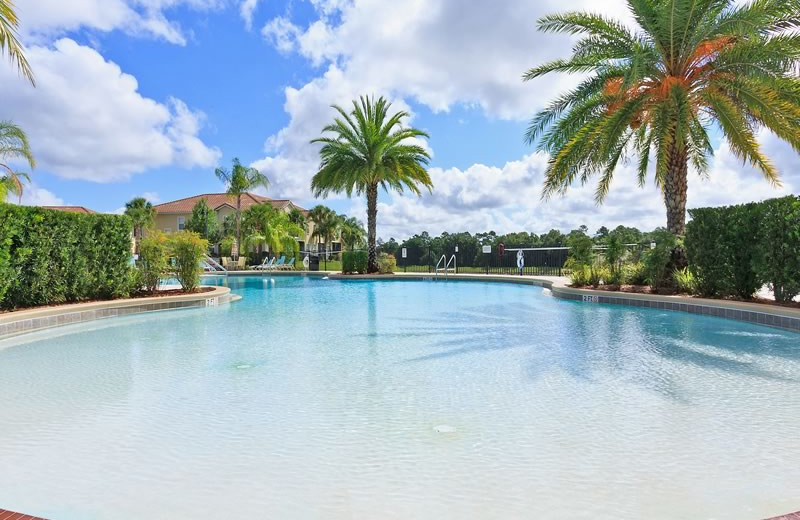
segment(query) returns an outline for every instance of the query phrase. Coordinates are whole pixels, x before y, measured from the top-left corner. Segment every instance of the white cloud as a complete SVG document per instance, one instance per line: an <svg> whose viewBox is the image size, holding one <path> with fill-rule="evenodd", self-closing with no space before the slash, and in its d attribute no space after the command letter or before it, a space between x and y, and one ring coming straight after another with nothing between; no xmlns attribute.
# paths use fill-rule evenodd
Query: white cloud
<svg viewBox="0 0 800 520"><path fill-rule="evenodd" d="M223 6L223 0L71 0L67 2L60 0L25 0L17 5L22 25L23 34L27 40L42 42L71 31L83 28L105 32L121 30L131 35L154 37L179 45L185 45L188 38L178 23L167 18L164 12L175 7L183 6L198 10L207 10Z"/></svg>
<svg viewBox="0 0 800 520"><path fill-rule="evenodd" d="M262 35L279 51L285 54L295 50L295 43L302 30L291 22L287 17L280 16L273 19L262 28Z"/></svg>
<svg viewBox="0 0 800 520"><path fill-rule="evenodd" d="M245 25L248 30L252 27L253 16L257 6L259 0L242 0L240 7L240 14L244 21L245 21Z"/></svg>
<svg viewBox="0 0 800 520"><path fill-rule="evenodd" d="M40 167L63 177L105 182L123 179L147 169L170 165L207 167L214 166L221 155L220 151L203 143L198 136L205 117L201 112L191 110L180 100L171 97L165 105L140 94L136 78L123 72L115 63L107 61L94 50L68 39L61 39L51 47L32 47L28 52L28 58L37 75L37 89L28 88L9 67L0 67L0 96L4 101L4 116L14 121L27 131Z"/></svg>
<svg viewBox="0 0 800 520"><path fill-rule="evenodd" d="M21 199L20 204L30 206L56 206L65 205L64 200L49 190L42 188L33 183L27 184L24 185L23 193ZM10 196L8 200L9 202L16 203L19 199L15 196Z"/></svg>
<svg viewBox="0 0 800 520"><path fill-rule="evenodd" d="M424 231L432 233L469 231L474 232L493 230L497 232L529 231L541 234L553 228L568 231L584 224L594 231L601 226L633 225L646 230L665 225L666 217L661 194L651 179L643 189L638 187L633 169L630 165L618 168L608 198L598 207L594 201L595 182L571 187L565 196L542 201L540 197L546 159L542 154L531 154L517 161L510 161L501 168L476 164L464 170L434 168L430 170L434 183L434 192L421 197L402 195L384 196L378 207L378 236L401 238ZM731 153L726 143L719 145L708 180L692 175L689 180L688 208L741 203L785 195L800 189L800 178L795 167L800 161L790 148L769 134L763 134L761 138L765 148L776 147L779 152L772 155L778 167L785 173L783 187L772 187L753 167L743 166ZM366 208L363 200L354 200L349 212L359 218L366 219Z"/></svg>

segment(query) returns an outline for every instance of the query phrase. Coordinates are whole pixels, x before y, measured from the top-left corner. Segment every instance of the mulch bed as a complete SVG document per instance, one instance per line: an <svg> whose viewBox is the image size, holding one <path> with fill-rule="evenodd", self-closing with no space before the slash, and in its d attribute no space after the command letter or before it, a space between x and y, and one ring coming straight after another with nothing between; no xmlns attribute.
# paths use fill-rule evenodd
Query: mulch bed
<svg viewBox="0 0 800 520"><path fill-rule="evenodd" d="M91 299L72 302L64 302L27 307L21 307L9 310L4 310L0 309L0 314L19 311L43 308L49 308L72 304L82 303L105 302L109 302L119 300L172 296L198 294L214 291L216 287L203 286L192 292L188 292L181 289L176 289L160 290L153 294L142 293L129 296L125 298L107 299Z"/></svg>
<svg viewBox="0 0 800 520"><path fill-rule="evenodd" d="M641 294L670 295L676 295L691 299L695 297L687 294L682 294L673 289L666 289L652 290L650 286L628 285L619 286L615 285L583 286L579 286L569 285L574 288L594 290L610 292L615 292ZM774 300L759 297L755 297L749 300L731 297L718 299L721 301L732 301L746 303L750 303L800 309L800 302L793 301L791 302L778 302ZM715 298L705 298L709 300Z"/></svg>

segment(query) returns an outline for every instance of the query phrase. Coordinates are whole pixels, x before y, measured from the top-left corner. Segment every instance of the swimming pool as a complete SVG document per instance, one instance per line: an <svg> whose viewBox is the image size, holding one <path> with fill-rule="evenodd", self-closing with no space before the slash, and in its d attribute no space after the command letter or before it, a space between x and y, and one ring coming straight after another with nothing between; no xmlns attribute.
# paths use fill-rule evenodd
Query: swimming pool
<svg viewBox="0 0 800 520"><path fill-rule="evenodd" d="M81 519L328 518L694 518L756 519L800 509L800 334L710 317L619 306L601 306L556 299L537 287L485 282L346 281L270 276L217 279L245 298L231 305L125 317L54 329L0 342L0 507L61 520Z"/></svg>

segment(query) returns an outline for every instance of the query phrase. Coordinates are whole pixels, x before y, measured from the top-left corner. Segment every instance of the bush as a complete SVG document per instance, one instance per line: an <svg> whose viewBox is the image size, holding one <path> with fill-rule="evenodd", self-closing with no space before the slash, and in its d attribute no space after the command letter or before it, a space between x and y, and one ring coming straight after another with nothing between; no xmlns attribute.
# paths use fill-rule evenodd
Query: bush
<svg viewBox="0 0 800 520"><path fill-rule="evenodd" d="M396 260L394 256L390 254L384 253L379 253L378 258L378 265L379 273L384 274L391 274L395 272L396 266Z"/></svg>
<svg viewBox="0 0 800 520"><path fill-rule="evenodd" d="M762 205L763 214L761 219L760 232L761 243L759 248L761 252L757 257L755 264L759 277L770 285L777 301L784 302L791 301L800 291L800 198L792 196L765 201Z"/></svg>
<svg viewBox="0 0 800 520"><path fill-rule="evenodd" d="M645 269L645 265L641 262L626 264L622 269L622 283L632 285L647 285L647 279Z"/></svg>
<svg viewBox="0 0 800 520"><path fill-rule="evenodd" d="M139 285L144 287L148 293L154 293L158 288L160 281L168 271L169 249L168 239L164 234L157 231L150 231L148 235L141 240L139 245L140 249L139 258L137 265Z"/></svg>
<svg viewBox="0 0 800 520"><path fill-rule="evenodd" d="M607 281L610 276L610 271L607 267L600 265L595 264L595 265L588 266L588 284L596 287L602 283L604 284L608 283Z"/></svg>
<svg viewBox="0 0 800 520"><path fill-rule="evenodd" d="M577 231L570 234L567 239L567 245L570 249L569 254L570 265L590 265L593 260L593 252L592 248L593 244L592 239L584 233Z"/></svg>
<svg viewBox="0 0 800 520"><path fill-rule="evenodd" d="M679 292L690 294L695 294L697 291L697 285L696 280L692 272L687 268L682 269L675 269L673 273L673 279L674 279Z"/></svg>
<svg viewBox="0 0 800 520"><path fill-rule="evenodd" d="M235 242L235 238L231 236L225 236L220 242L220 257L230 257L232 253L233 246Z"/></svg>
<svg viewBox="0 0 800 520"><path fill-rule="evenodd" d="M354 257L353 252L349 251L342 252L342 273L349 274L355 272L354 261Z"/></svg>
<svg viewBox="0 0 800 520"><path fill-rule="evenodd" d="M667 230L660 229L653 232L652 237L656 244L654 248L645 252L643 260L645 279L650 286L655 289L670 286L673 281L668 266L670 262L673 250L680 245L678 238Z"/></svg>
<svg viewBox="0 0 800 520"><path fill-rule="evenodd" d="M342 272L348 274L356 273L365 274L367 273L368 259L368 253L365 251L347 251L342 253Z"/></svg>
<svg viewBox="0 0 800 520"><path fill-rule="evenodd" d="M93 299L105 299L128 296L133 286L133 270L130 265L132 242L132 224L129 217L122 215L80 214L0 203L0 307L10 309Z"/></svg>
<svg viewBox="0 0 800 520"><path fill-rule="evenodd" d="M757 251L756 243L759 232L761 205L752 203L746 205L694 209L689 212L692 218L687 227L686 245L690 268L697 284L697 291L704 296L723 297L734 295L746 299L751 297L761 284L755 266Z"/></svg>
<svg viewBox="0 0 800 520"><path fill-rule="evenodd" d="M192 292L196 290L199 285L201 270L200 263L206 253L208 246L208 242L196 233L187 231L181 231L170 235L168 240L170 252L175 260L175 275L184 290L188 292Z"/></svg>
<svg viewBox="0 0 800 520"><path fill-rule="evenodd" d="M583 265L575 265L572 269L569 278L570 276L571 285L579 287L589 285L589 280L591 275L589 266Z"/></svg>

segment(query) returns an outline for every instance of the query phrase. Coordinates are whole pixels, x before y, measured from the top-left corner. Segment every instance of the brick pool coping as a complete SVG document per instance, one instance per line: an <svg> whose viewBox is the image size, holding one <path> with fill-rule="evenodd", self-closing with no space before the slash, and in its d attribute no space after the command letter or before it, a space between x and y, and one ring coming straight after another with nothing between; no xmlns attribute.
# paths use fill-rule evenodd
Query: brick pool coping
<svg viewBox="0 0 800 520"><path fill-rule="evenodd" d="M91 321L99 319L158 311L222 305L240 299L231 293L229 287L215 287L211 291L191 294L125 299L69 304L14 311L0 314L0 339L11 337L30 332L71 324Z"/></svg>
<svg viewBox="0 0 800 520"><path fill-rule="evenodd" d="M747 322L800 332L800 309L772 305L674 295L658 295L615 292L567 287L568 279L564 277L546 277L507 275L463 274L449 274L446 278L440 273L438 280L463 280L501 282L534 285L549 289L555 297L589 303L625 305L646 308L713 316ZM331 279L344 280L370 280L438 279L433 273L396 273L392 275L344 275L340 273L327 274Z"/></svg>

